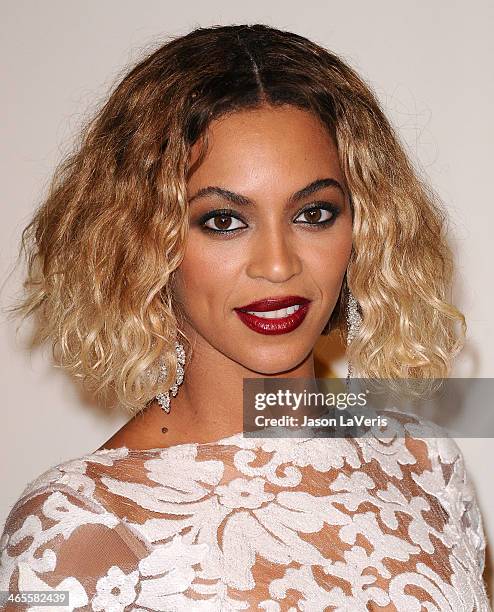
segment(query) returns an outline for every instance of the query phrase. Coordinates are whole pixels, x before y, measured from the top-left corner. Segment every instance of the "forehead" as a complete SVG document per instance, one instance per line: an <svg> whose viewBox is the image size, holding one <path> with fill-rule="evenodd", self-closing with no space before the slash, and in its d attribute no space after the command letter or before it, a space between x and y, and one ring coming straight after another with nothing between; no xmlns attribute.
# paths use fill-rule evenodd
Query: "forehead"
<svg viewBox="0 0 494 612"><path fill-rule="evenodd" d="M208 148L205 158L190 177L189 189L199 188L213 183L240 189L254 188L256 182L264 184L282 179L289 184L306 183L310 180L328 176L343 180L336 146L328 130L313 113L291 106L285 105L278 107L267 106L255 109L238 111L222 117L212 122L207 131ZM201 145L200 141L192 147L190 160L191 166L198 160Z"/></svg>

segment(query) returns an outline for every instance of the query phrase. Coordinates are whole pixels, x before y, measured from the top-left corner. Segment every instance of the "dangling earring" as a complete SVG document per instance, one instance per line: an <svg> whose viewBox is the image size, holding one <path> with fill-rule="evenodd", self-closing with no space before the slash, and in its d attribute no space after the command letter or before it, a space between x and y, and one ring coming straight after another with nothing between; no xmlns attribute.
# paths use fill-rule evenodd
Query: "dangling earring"
<svg viewBox="0 0 494 612"><path fill-rule="evenodd" d="M357 334L359 330L362 320L361 316L358 310L358 302L349 289L348 288L347 299L347 307L346 311L347 327L347 346L349 345ZM353 367L350 361L348 361L348 372L346 382L348 386L351 377L353 376Z"/></svg>
<svg viewBox="0 0 494 612"><path fill-rule="evenodd" d="M170 392L174 398L177 394L179 385L183 382L184 375L185 355L185 351L183 345L176 341L175 344L175 349L177 356L177 367L176 380L168 392L157 394L156 399L162 408L166 413L170 413ZM168 372L166 365L162 364L160 366L160 373L158 378L158 382L162 382L166 379Z"/></svg>

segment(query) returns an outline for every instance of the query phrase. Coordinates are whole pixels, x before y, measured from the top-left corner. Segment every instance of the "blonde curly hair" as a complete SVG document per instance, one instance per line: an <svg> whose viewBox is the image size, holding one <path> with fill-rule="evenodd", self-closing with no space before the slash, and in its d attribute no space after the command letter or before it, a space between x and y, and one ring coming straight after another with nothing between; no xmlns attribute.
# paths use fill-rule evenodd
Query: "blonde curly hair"
<svg viewBox="0 0 494 612"><path fill-rule="evenodd" d="M172 282L183 257L188 231L187 179L190 174L189 156L192 145L204 138L203 155L207 149L207 126L220 115L258 106L289 104L316 113L335 140L352 201L353 215L353 249L338 303L327 323L346 337L345 313L347 286L357 299L362 320L361 329L348 348L348 356L360 376L382 378L430 378L447 376L456 353L463 347L466 330L464 315L448 301L452 274L452 258L445 236L445 215L432 191L419 179L371 90L341 58L299 35L259 24L200 28L169 41L135 66L119 83L96 115L86 123L75 150L57 167L46 198L22 234L21 250L28 261L24 296L9 310L22 321L35 312L39 315L35 344L50 341L55 361L100 396L112 392L120 405L134 414L174 382L176 370L174 342L184 319L173 300ZM169 370L168 380L160 382L158 367L160 356Z"/></svg>

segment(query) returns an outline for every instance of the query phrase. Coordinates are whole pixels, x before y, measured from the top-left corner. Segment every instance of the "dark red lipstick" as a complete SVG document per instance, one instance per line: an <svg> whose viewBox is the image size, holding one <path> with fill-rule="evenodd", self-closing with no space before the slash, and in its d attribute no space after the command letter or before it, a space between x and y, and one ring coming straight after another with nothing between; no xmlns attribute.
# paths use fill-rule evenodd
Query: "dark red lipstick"
<svg viewBox="0 0 494 612"><path fill-rule="evenodd" d="M241 321L251 329L259 333L270 335L287 333L293 331L302 323L306 316L310 305L310 300L299 296L285 296L283 297L272 297L257 301L234 309ZM258 313L271 312L296 307L295 311L286 313L284 316L273 318L268 318L261 316L256 316L253 312Z"/></svg>

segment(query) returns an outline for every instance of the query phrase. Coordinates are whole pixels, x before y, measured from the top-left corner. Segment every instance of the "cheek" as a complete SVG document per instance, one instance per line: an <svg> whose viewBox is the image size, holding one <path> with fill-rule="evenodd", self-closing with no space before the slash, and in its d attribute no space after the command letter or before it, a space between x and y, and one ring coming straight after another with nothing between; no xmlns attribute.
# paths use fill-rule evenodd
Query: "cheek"
<svg viewBox="0 0 494 612"><path fill-rule="evenodd" d="M222 301L234 282L235 274L232 261L225 263L224 250L220 253L210 246L206 249L202 249L198 243L194 248L187 249L183 260L177 272L176 279L176 296L186 308L190 312L202 311L214 302Z"/></svg>
<svg viewBox="0 0 494 612"><path fill-rule="evenodd" d="M311 271L313 277L317 279L320 286L328 290L339 287L342 281L350 258L352 247L352 235L350 227L350 231L343 232L335 236L328 240L323 240L317 244L313 242L312 248L306 250L305 260L305 264Z"/></svg>

